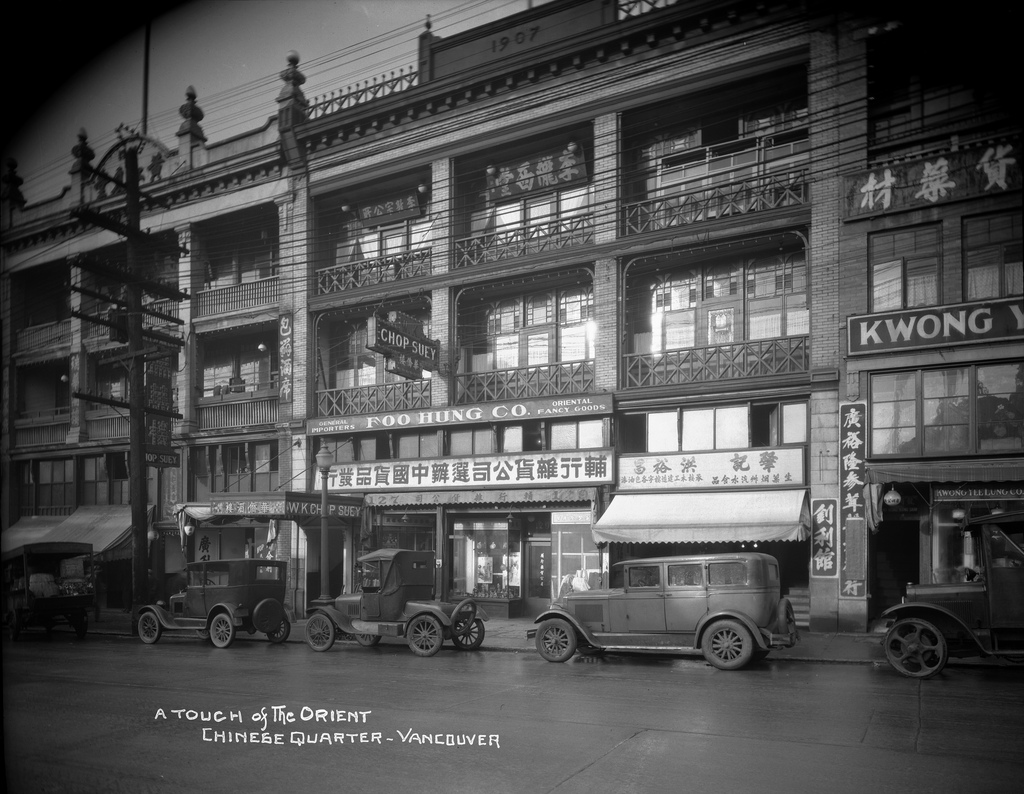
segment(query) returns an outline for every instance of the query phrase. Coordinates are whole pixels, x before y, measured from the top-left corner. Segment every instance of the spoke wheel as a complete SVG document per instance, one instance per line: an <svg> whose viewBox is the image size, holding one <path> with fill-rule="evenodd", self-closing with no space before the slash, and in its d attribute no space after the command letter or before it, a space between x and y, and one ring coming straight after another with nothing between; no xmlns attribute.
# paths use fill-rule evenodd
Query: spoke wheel
<svg viewBox="0 0 1024 794"><path fill-rule="evenodd" d="M416 655L424 657L434 656L440 649L443 642L443 630L440 622L430 615L422 615L413 619L407 629L408 643L410 648Z"/></svg>
<svg viewBox="0 0 1024 794"><path fill-rule="evenodd" d="M229 615L223 612L218 614L212 619L209 629L211 640L215 647L220 648L227 648L233 642L235 635L235 628Z"/></svg>
<svg viewBox="0 0 1024 794"><path fill-rule="evenodd" d="M380 635L370 634L356 634L354 636L357 643L364 647L372 647L377 645L382 639Z"/></svg>
<svg viewBox="0 0 1024 794"><path fill-rule="evenodd" d="M467 598L460 602L451 614L452 633L461 635L470 630L476 618L478 608L476 602L471 598Z"/></svg>
<svg viewBox="0 0 1024 794"><path fill-rule="evenodd" d="M727 670L740 669L749 663L753 657L755 644L749 630L740 622L733 620L720 620L707 629L702 640L702 651L706 660L718 669Z"/></svg>
<svg viewBox="0 0 1024 794"><path fill-rule="evenodd" d="M311 616L306 623L305 636L306 642L314 651L321 652L329 650L335 642L336 634L334 622L328 617L320 612Z"/></svg>
<svg viewBox="0 0 1024 794"><path fill-rule="evenodd" d="M162 632L162 627L156 616L151 612L145 612L140 615L138 623L138 633L141 640L147 644L154 644L160 639Z"/></svg>
<svg viewBox="0 0 1024 794"><path fill-rule="evenodd" d="M907 618L897 621L887 632L884 642L886 656L890 664L902 675L913 678L926 679L938 674L944 667L948 659L948 646L942 633L933 624L918 618Z"/></svg>
<svg viewBox="0 0 1024 794"><path fill-rule="evenodd" d="M555 618L544 621L538 629L535 642L537 650L541 657L550 662L564 662L573 656L579 644L573 627L561 619Z"/></svg>
<svg viewBox="0 0 1024 794"><path fill-rule="evenodd" d="M285 642L290 635L291 625L287 618L284 618L275 630L266 632L271 643L278 644Z"/></svg>
<svg viewBox="0 0 1024 794"><path fill-rule="evenodd" d="M474 650L478 648L482 645L485 634L484 622L480 619L475 619L461 634L456 632L453 627L452 641L456 648L460 650Z"/></svg>

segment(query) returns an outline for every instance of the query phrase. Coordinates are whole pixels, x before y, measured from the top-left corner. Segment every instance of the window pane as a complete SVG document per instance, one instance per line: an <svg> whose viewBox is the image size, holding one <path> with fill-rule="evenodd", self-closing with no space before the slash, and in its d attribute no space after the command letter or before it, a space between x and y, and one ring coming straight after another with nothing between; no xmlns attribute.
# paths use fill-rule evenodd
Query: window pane
<svg viewBox="0 0 1024 794"><path fill-rule="evenodd" d="M502 452L519 452L523 451L523 428L520 426L510 426L502 429Z"/></svg>
<svg viewBox="0 0 1024 794"><path fill-rule="evenodd" d="M540 333L535 333L528 335L527 339L528 355L527 366L538 366L550 363L550 333L545 331Z"/></svg>
<svg viewBox="0 0 1024 794"><path fill-rule="evenodd" d="M977 386L978 448L981 452L1018 450L1024 449L1024 364L1009 364L977 367Z"/></svg>
<svg viewBox="0 0 1024 794"><path fill-rule="evenodd" d="M603 447L603 420L591 420L578 422L578 448L583 449L593 449Z"/></svg>
<svg viewBox="0 0 1024 794"><path fill-rule="evenodd" d="M667 451L678 452L678 414L675 410L670 412L658 412L648 414L647 451L652 452Z"/></svg>
<svg viewBox="0 0 1024 794"><path fill-rule="evenodd" d="M938 454L948 452L965 451L968 446L969 399L968 392L969 375L967 369L954 369L945 371L923 372L922 377L922 388L923 392L922 413L924 428L924 452Z"/></svg>
<svg viewBox="0 0 1024 794"><path fill-rule="evenodd" d="M660 583L660 571L658 566L637 566L629 569L629 579L628 586L632 588L637 587L658 587Z"/></svg>
<svg viewBox="0 0 1024 794"><path fill-rule="evenodd" d="M716 433L715 444L715 449L736 448L750 448L748 421L748 406L740 406L739 407L715 409L715 429Z"/></svg>
<svg viewBox="0 0 1024 794"><path fill-rule="evenodd" d="M902 308L902 259L872 265L872 283L873 287L872 302L872 310L877 311Z"/></svg>
<svg viewBox="0 0 1024 794"><path fill-rule="evenodd" d="M804 402L796 404L788 404L783 406L783 443L804 443L807 439L807 406Z"/></svg>
<svg viewBox="0 0 1024 794"><path fill-rule="evenodd" d="M871 410L872 454L879 455L916 452L917 425L917 400L916 373L897 373L871 376Z"/></svg>
<svg viewBox="0 0 1024 794"><path fill-rule="evenodd" d="M576 422L560 422L551 424L550 445L550 449L575 449L577 440L577 427Z"/></svg>
<svg viewBox="0 0 1024 794"><path fill-rule="evenodd" d="M495 341L496 352L495 361L495 369L517 368L519 364L519 339L518 335L504 335L498 337Z"/></svg>
<svg viewBox="0 0 1024 794"><path fill-rule="evenodd" d="M465 455L469 455L473 453L473 435L472 431L464 430L453 430L450 434L450 451L453 456Z"/></svg>
<svg viewBox="0 0 1024 794"><path fill-rule="evenodd" d="M709 409L705 410L692 410L683 412L682 450L689 451L710 450L714 448L714 410Z"/></svg>

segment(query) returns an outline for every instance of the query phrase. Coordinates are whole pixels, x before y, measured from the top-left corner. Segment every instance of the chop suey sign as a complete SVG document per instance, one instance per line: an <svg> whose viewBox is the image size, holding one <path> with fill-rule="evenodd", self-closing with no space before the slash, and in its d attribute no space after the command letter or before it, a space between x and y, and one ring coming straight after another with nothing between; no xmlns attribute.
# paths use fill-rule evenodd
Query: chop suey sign
<svg viewBox="0 0 1024 794"><path fill-rule="evenodd" d="M919 348L1019 339L1024 341L1024 304L1019 298L1014 298L908 310L848 318L848 346L851 355Z"/></svg>

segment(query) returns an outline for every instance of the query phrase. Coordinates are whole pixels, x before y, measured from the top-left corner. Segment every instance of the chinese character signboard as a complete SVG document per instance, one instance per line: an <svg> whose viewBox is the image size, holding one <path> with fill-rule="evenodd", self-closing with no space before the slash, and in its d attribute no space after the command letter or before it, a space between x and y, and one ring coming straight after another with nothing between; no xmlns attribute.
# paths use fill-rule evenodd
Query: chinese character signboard
<svg viewBox="0 0 1024 794"><path fill-rule="evenodd" d="M392 223L420 216L422 212L419 200L419 193L415 187L402 193L386 197L372 203L361 204L358 210L359 219L363 226L369 228Z"/></svg>
<svg viewBox="0 0 1024 794"><path fill-rule="evenodd" d="M812 548L811 577L835 577L838 573L838 552L837 535L838 507L836 499L812 499Z"/></svg>
<svg viewBox="0 0 1024 794"><path fill-rule="evenodd" d="M220 493L211 495L211 512L216 516L243 516L252 518L292 520L297 521L310 517L320 517L322 512L322 495L317 493L295 492L251 493ZM328 518L355 519L361 515L361 500L354 500L350 497L331 495L328 500L327 509Z"/></svg>
<svg viewBox="0 0 1024 794"><path fill-rule="evenodd" d="M146 436L145 451L147 465L158 467L177 466L180 461L178 454L172 450L172 417L163 414L151 413L147 410L145 417ZM145 385L145 407L170 414L174 413L174 403L172 389L172 367L168 356L148 360L146 364Z"/></svg>
<svg viewBox="0 0 1024 794"><path fill-rule="evenodd" d="M408 461L389 460L333 466L328 480L328 490L364 492L417 489L476 488L523 486L540 487L610 483L612 474L612 455L610 450L582 450L569 452L526 453L497 456L457 457ZM316 475L315 489L321 489L321 474Z"/></svg>
<svg viewBox="0 0 1024 794"><path fill-rule="evenodd" d="M844 181L845 203L845 218L850 219L896 211L926 207L942 202L1020 190L1022 185L1019 141L1014 141L949 152L929 158L880 166L846 177Z"/></svg>
<svg viewBox="0 0 1024 794"><path fill-rule="evenodd" d="M284 313L279 316L279 402L288 403L292 402L293 388L293 364L294 360L293 339L293 326L291 313Z"/></svg>
<svg viewBox="0 0 1024 794"><path fill-rule="evenodd" d="M865 493L866 413L866 403L845 403L840 405L840 447L839 451L840 503L839 509L841 566L840 571L840 597L861 599L866 597L866 560L861 559L865 550L866 514Z"/></svg>
<svg viewBox="0 0 1024 794"><path fill-rule="evenodd" d="M689 488L713 488L767 486L789 487L805 484L803 450L794 448L752 450L740 452L673 454L621 457L619 461L618 486L619 490L647 490L663 488L675 490Z"/></svg>
<svg viewBox="0 0 1024 794"><path fill-rule="evenodd" d="M848 318L848 348L851 355L948 346L1009 340L1024 341L1024 303L1018 297L1002 300L991 300L921 309L914 309L853 317Z"/></svg>
<svg viewBox="0 0 1024 794"><path fill-rule="evenodd" d="M415 319L397 312L391 312L387 318L375 315L367 319L368 335L367 348L385 356L387 360L387 371L413 379L421 379L423 370L437 371L440 353L440 341L428 339L422 332L422 325Z"/></svg>
<svg viewBox="0 0 1024 794"><path fill-rule="evenodd" d="M582 150L577 144L569 144L562 152L551 153L513 163L503 164L494 169L495 173L487 175L488 201L497 202L535 191L550 190L582 184L587 180L587 172Z"/></svg>

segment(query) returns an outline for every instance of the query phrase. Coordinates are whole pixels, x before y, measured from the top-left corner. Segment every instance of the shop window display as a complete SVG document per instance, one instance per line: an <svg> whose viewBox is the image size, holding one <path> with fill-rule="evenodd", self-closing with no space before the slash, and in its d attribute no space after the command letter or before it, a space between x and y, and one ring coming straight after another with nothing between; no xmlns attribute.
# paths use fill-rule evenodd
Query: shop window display
<svg viewBox="0 0 1024 794"><path fill-rule="evenodd" d="M456 521L453 526L453 544L451 593L454 598L469 596L510 600L521 598L521 531L516 527L510 528L506 520L483 520L479 521Z"/></svg>

